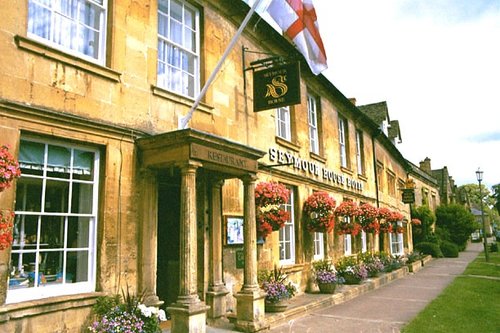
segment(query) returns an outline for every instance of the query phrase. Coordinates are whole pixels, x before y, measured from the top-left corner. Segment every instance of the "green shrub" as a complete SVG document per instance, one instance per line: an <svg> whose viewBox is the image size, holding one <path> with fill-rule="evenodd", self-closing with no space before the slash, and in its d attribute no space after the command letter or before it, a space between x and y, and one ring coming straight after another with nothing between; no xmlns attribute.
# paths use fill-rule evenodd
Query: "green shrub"
<svg viewBox="0 0 500 333"><path fill-rule="evenodd" d="M447 241L442 241L440 247L441 250L444 257L450 258L454 258L458 257L459 253L459 249L457 245L451 242Z"/></svg>
<svg viewBox="0 0 500 333"><path fill-rule="evenodd" d="M435 258L442 258L443 254L438 244L430 242L421 242L415 246L416 249L423 254L430 255Z"/></svg>
<svg viewBox="0 0 500 333"><path fill-rule="evenodd" d="M495 241L495 243L491 243L490 246L490 251L493 252L498 252L498 245Z"/></svg>

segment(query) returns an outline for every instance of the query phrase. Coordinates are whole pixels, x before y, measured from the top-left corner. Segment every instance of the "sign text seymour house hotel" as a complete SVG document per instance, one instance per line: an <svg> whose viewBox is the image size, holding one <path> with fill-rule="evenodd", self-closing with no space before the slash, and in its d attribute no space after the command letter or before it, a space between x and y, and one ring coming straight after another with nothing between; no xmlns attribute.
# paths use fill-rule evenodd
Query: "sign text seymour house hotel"
<svg viewBox="0 0 500 333"><path fill-rule="evenodd" d="M269 160L275 162L282 164L288 164L295 169L300 170L314 176L321 176L323 180L327 181L356 190L361 191L363 190L363 183L345 175L337 173L322 166L318 163L303 159L289 152L281 150L277 148L271 147L269 150Z"/></svg>

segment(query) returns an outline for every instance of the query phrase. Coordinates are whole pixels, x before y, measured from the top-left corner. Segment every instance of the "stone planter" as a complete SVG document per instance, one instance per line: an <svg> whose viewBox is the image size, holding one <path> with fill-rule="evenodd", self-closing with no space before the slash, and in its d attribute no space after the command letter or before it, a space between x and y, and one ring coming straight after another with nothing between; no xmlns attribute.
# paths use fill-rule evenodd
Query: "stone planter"
<svg viewBox="0 0 500 333"><path fill-rule="evenodd" d="M287 309L288 305L285 301L275 302L270 302L266 301L265 304L265 312L272 312L270 313L279 312L283 312Z"/></svg>
<svg viewBox="0 0 500 333"><path fill-rule="evenodd" d="M318 283L318 286L321 293L326 294L334 294L335 292L336 287L336 283Z"/></svg>
<svg viewBox="0 0 500 333"><path fill-rule="evenodd" d="M422 265L422 261L420 260L418 260L412 263L407 264L410 273L411 272L416 272L421 269Z"/></svg>

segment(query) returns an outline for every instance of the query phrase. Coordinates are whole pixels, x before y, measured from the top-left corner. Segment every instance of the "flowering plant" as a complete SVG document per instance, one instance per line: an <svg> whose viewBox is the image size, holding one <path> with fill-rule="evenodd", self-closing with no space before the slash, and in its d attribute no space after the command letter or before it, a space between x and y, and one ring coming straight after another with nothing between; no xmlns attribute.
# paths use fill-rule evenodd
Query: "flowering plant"
<svg viewBox="0 0 500 333"><path fill-rule="evenodd" d="M378 218L380 226L379 231L385 233L392 233L393 227L389 220L390 220L393 211L388 208L384 207L378 209Z"/></svg>
<svg viewBox="0 0 500 333"><path fill-rule="evenodd" d="M368 276L368 272L364 264L359 262L355 257L343 257L337 262L335 266L339 275L348 283L354 280L354 281L358 282L367 278Z"/></svg>
<svg viewBox="0 0 500 333"><path fill-rule="evenodd" d="M358 217L360 213L359 207L355 202L351 201L343 201L335 210L335 215L339 217L339 223L338 234L351 234L355 237L361 230L361 225L356 221L356 217Z"/></svg>
<svg viewBox="0 0 500 333"><path fill-rule="evenodd" d="M16 178L20 177L21 173L17 160L10 154L8 146L2 145L0 148L0 192L9 187L10 187L12 181Z"/></svg>
<svg viewBox="0 0 500 333"><path fill-rule="evenodd" d="M371 277L377 276L379 273L384 271L385 267L382 261L379 256L376 255L369 252L360 255L360 258L368 272L368 276Z"/></svg>
<svg viewBox="0 0 500 333"><path fill-rule="evenodd" d="M412 220L411 218L411 222L413 225L417 225L420 226L421 224L421 220L417 218L413 218Z"/></svg>
<svg viewBox="0 0 500 333"><path fill-rule="evenodd" d="M160 333L161 329L159 325L160 321L166 321L166 315L164 311L155 307L148 307L140 302L142 297L136 297L130 295L127 287L127 296L123 293L124 302L121 301L120 295L99 297L93 308L94 312L98 318L88 328L89 332L94 333Z"/></svg>
<svg viewBox="0 0 500 333"><path fill-rule="evenodd" d="M393 211L388 219L388 222L392 224L392 232L401 233L403 233L403 227L399 225L398 226L398 222L403 220L404 216L404 215L396 211Z"/></svg>
<svg viewBox="0 0 500 333"><path fill-rule="evenodd" d="M282 268L278 269L275 265L274 270L261 272L259 277L261 281L262 288L266 293L266 302L273 303L277 303L284 300L288 299L294 296L296 292L295 286L290 282L286 283L287 275L283 273Z"/></svg>
<svg viewBox="0 0 500 333"><path fill-rule="evenodd" d="M7 210L0 210L0 251L9 248L12 243L13 239L12 233L13 229L13 220L15 215L13 211Z"/></svg>
<svg viewBox="0 0 500 333"><path fill-rule="evenodd" d="M279 230L286 222L290 218L290 214L281 206L288 202L289 196L289 190L282 184L275 182L261 182L256 186L255 193L255 200L257 211L256 217L258 234L265 238L273 231Z"/></svg>
<svg viewBox="0 0 500 333"><path fill-rule="evenodd" d="M363 230L363 231L378 234L380 227L378 220L378 209L370 204L369 203L365 203L359 206L359 211L358 220Z"/></svg>
<svg viewBox="0 0 500 333"><path fill-rule="evenodd" d="M342 283L343 279L337 275L335 268L328 261L324 260L319 261L315 262L314 261L313 266L316 284L333 284Z"/></svg>
<svg viewBox="0 0 500 333"><path fill-rule="evenodd" d="M307 218L307 229L312 232L330 232L333 230L335 223L334 214L336 203L334 199L328 195L328 193L319 191L321 192L315 192L307 198L304 204L303 211Z"/></svg>

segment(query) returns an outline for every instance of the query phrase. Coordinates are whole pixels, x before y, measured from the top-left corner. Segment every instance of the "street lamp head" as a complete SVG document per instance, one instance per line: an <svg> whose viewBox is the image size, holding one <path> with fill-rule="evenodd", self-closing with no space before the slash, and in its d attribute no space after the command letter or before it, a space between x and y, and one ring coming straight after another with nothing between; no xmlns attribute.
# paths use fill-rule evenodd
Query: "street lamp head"
<svg viewBox="0 0 500 333"><path fill-rule="evenodd" d="M476 175L478 182L481 182L483 178L483 171L479 170L481 169L479 167L477 171L476 170Z"/></svg>

